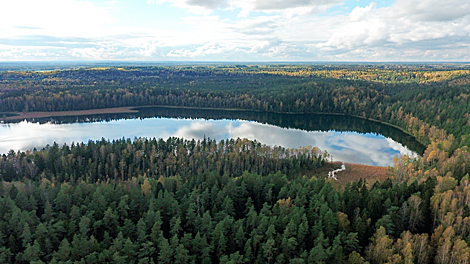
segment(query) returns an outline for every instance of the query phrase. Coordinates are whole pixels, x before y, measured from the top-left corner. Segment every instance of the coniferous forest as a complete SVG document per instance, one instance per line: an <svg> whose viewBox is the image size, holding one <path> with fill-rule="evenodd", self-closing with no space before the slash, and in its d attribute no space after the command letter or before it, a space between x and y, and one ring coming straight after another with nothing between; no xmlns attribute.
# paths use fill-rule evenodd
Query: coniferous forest
<svg viewBox="0 0 470 264"><path fill-rule="evenodd" d="M247 139L198 140L143 138L81 142L68 145L51 144L41 149L4 153L0 160L0 263L408 263L470 263L470 102L470 71L466 65L376 65L226 65L84 68L50 71L0 71L0 121L9 122L20 112L85 110L118 107L168 106L204 109L234 109L278 113L335 113L376 120L400 128L427 146L423 155L415 159L405 156L395 159L387 180L379 181L360 180L339 185L319 172L329 161L328 153L313 147L294 149L267 146Z"/></svg>

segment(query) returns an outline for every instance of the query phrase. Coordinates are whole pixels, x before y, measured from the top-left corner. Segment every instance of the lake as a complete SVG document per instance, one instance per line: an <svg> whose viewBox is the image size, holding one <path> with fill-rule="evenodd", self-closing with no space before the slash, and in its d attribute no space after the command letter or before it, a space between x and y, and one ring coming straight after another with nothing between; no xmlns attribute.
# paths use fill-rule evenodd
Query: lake
<svg viewBox="0 0 470 264"><path fill-rule="evenodd" d="M289 148L297 148L301 146L315 146L330 153L334 161L340 161L379 166L389 166L393 164L392 157L403 155L416 156L424 152L424 147L411 136L398 129L375 122L354 117L337 115L295 114L279 114L244 111L230 111L199 109L185 109L154 107L152 108L136 108L140 112L136 114L93 115L89 116L30 120L26 120L16 123L0 124L0 153L6 153L12 149L16 151L23 151L35 148L39 149L56 142L61 145L92 140L144 137L166 139L173 136L189 139L203 139L204 137L219 140L229 138L246 138L259 141L264 144Z"/></svg>

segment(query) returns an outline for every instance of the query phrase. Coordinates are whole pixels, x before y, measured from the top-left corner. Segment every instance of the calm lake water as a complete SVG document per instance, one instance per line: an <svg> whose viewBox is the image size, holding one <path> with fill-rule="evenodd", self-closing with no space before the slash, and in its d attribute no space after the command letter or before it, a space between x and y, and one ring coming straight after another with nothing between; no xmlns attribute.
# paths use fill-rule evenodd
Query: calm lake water
<svg viewBox="0 0 470 264"><path fill-rule="evenodd" d="M174 136L189 139L203 139L204 137L219 140L229 138L248 138L268 145L295 148L302 146L316 146L329 152L335 161L351 162L369 165L388 166L393 164L392 160L393 156L406 155L415 156L423 152L424 148L411 137L396 129L374 122L351 117L324 115L293 115L230 111L174 109L165 108L142 108L139 114L109 115L65 118L50 120L32 120L16 123L0 124L0 153L6 153L10 150L27 150L35 148L39 149L54 142L60 144L76 142L85 142L92 140L144 137L165 139Z"/></svg>

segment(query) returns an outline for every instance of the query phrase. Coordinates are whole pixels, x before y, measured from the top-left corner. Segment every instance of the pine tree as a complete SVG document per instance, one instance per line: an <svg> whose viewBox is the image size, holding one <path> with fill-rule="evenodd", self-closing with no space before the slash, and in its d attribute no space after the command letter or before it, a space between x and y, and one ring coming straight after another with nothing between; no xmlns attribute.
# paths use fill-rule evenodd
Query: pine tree
<svg viewBox="0 0 470 264"><path fill-rule="evenodd" d="M54 254L54 258L58 260L59 261L65 261L69 260L71 252L70 244L66 238L64 238L60 244L59 249Z"/></svg>
<svg viewBox="0 0 470 264"><path fill-rule="evenodd" d="M22 260L25 261L30 262L39 260L39 259L42 254L39 243L36 239L33 244L34 245L29 244L28 243L24 252L23 251Z"/></svg>
<svg viewBox="0 0 470 264"><path fill-rule="evenodd" d="M159 262L167 264L172 263L173 263L173 259L172 258L173 254L173 250L170 246L167 239L163 237L160 237L159 251L159 255L158 258Z"/></svg>

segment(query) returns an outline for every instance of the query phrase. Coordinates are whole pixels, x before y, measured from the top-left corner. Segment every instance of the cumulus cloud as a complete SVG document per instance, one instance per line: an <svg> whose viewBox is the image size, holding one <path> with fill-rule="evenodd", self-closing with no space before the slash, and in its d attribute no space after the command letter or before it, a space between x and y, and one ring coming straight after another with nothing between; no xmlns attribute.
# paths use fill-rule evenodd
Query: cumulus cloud
<svg viewBox="0 0 470 264"><path fill-rule="evenodd" d="M239 3L243 3L246 5L251 5L253 10L278 10L294 8L302 7L315 6L329 6L335 3L337 3L340 1L322 0L274 0L268 1L264 0L246 1L240 0Z"/></svg>
<svg viewBox="0 0 470 264"><path fill-rule="evenodd" d="M243 121L237 126L233 126L231 123L227 128L229 137L234 138L246 138L252 140L256 140L264 144L275 146L280 146L288 148L297 148L301 146L307 146L309 145L318 146L317 142L322 140L323 135L318 135L318 137L313 137L306 131L291 129L286 129L270 125L255 123L257 122L247 122Z"/></svg>
<svg viewBox="0 0 470 264"><path fill-rule="evenodd" d="M334 21L340 26L332 30L328 39L317 44L316 48L325 56L331 58L342 58L347 57L351 60L360 58L357 54L366 54L369 59L384 60L404 60L435 60L452 58L461 60L467 58L468 47L464 45L470 41L470 3L465 0L439 1L432 0L412 1L399 0L390 7L377 8L373 2L368 7L356 7L347 17L334 17L328 18Z"/></svg>
<svg viewBox="0 0 470 264"><path fill-rule="evenodd" d="M117 55L119 55L120 52L115 47L107 48L96 48L92 47L94 48L81 48L71 49L69 50L69 54L74 57L84 58L89 59L115 59Z"/></svg>
<svg viewBox="0 0 470 264"><path fill-rule="evenodd" d="M301 146L315 146L327 151L332 155L334 160L383 166L392 165L392 159L395 155L412 154L408 149L390 139L371 135L362 135L352 132L329 132L307 131L295 129L287 129L265 124L245 121L185 119L151 118L150 119L116 120L110 122L63 124L59 125L32 123L24 121L16 124L0 124L0 153L6 153L11 148L25 150L36 147L40 148L56 140L58 144L76 142L85 142L91 139L98 140L104 137L110 139L145 137L167 138L171 136L182 137L186 139L203 139L204 137L219 140L230 138L246 138L259 141L264 144L289 148L297 148Z"/></svg>
<svg viewBox="0 0 470 264"><path fill-rule="evenodd" d="M274 0L270 1L262 0L232 0L232 6L236 7L241 9L239 16L248 16L249 13L253 11L260 11L269 13L272 12L280 12L289 17L297 15L302 15L314 13L324 12L328 9L341 3L341 0Z"/></svg>
<svg viewBox="0 0 470 264"><path fill-rule="evenodd" d="M42 1L26 0L17 0L13 1L2 1L0 4L0 23L2 26L0 30L2 37L25 35L31 35L31 33L47 35L53 36L58 35L62 36L67 35L76 37L80 35L90 35L98 25L112 22L113 19L105 8L99 7L91 2L75 0L46 0Z"/></svg>
<svg viewBox="0 0 470 264"><path fill-rule="evenodd" d="M355 7L349 15L350 20L353 21L360 21L368 17L372 10L376 8L376 3L372 2L366 7Z"/></svg>
<svg viewBox="0 0 470 264"><path fill-rule="evenodd" d="M240 122L239 126L228 125L228 136L234 138L242 138L255 139L264 144L275 146L276 145L288 148L296 148L309 145L318 147L323 150L327 150L334 160L347 162L367 164L381 166L387 166L391 165L393 156L405 154L412 155L412 152L398 143L386 138L369 135L363 135L353 132L322 132L280 128L275 126L261 124L253 122Z"/></svg>
<svg viewBox="0 0 470 264"><path fill-rule="evenodd" d="M216 54L222 54L230 52L238 48L228 45L222 45L215 43L209 43L202 46L198 47L193 51L187 50L189 49L171 50L168 54L168 56L179 57L203 57L207 55Z"/></svg>
<svg viewBox="0 0 470 264"><path fill-rule="evenodd" d="M373 2L366 6L360 6L350 9L344 6L332 12L326 12L332 7L341 5L345 1L333 0L149 0L135 4L135 11L142 7L160 12L171 10L171 17L162 16L158 22L153 21L156 17L135 18L136 14L125 13L128 18L122 19L126 7L119 1L107 1L100 6L97 2L82 0L18 0L0 2L0 57L4 60L25 60L66 58L71 59L161 60L274 61L470 61L470 2L466 0L398 0L390 6L379 7ZM189 16L177 8L183 8L196 15Z"/></svg>
<svg viewBox="0 0 470 264"><path fill-rule="evenodd" d="M16 60L20 61L25 60L40 60L44 58L49 59L52 57L61 57L65 50L66 49L58 47L52 46L22 46L8 45L0 44L0 60L8 61L9 60Z"/></svg>
<svg viewBox="0 0 470 264"><path fill-rule="evenodd" d="M263 35L271 35L279 29L282 18L278 16L260 16L250 19L244 19L236 23L228 25L228 28L241 33L248 35L262 36Z"/></svg>
<svg viewBox="0 0 470 264"><path fill-rule="evenodd" d="M225 138L225 132L221 127L216 124L195 120L197 121L192 121L189 125L180 127L174 134L173 136L180 137L187 139L203 139L204 137L209 138L220 140Z"/></svg>
<svg viewBox="0 0 470 264"><path fill-rule="evenodd" d="M171 3L175 6L180 8L184 8L195 14L199 14L206 15L210 14L215 9L225 8L229 7L228 1L224 0L147 0L147 3L152 4L159 4L167 2Z"/></svg>
<svg viewBox="0 0 470 264"><path fill-rule="evenodd" d="M190 47L185 47L177 49L171 49L166 55L167 57L191 59L197 60L203 58L207 60L248 61L256 61L274 58L279 61L283 60L288 61L294 58L301 60L306 51L307 48L298 48L297 45L276 40L269 40L265 41L251 41L249 45L245 43L240 45L235 45L228 43L208 43L200 46Z"/></svg>
<svg viewBox="0 0 470 264"><path fill-rule="evenodd" d="M404 146L400 143L396 142L393 140L389 138L385 138L389 145L389 147L397 151L399 151L400 155L402 156L406 155L413 158L418 157L418 154L415 152L410 150Z"/></svg>
<svg viewBox="0 0 470 264"><path fill-rule="evenodd" d="M239 17L244 17L248 16L250 12L254 11L271 12L284 12L289 16L300 14L305 14L315 12L324 12L329 8L339 4L343 1L339 0L274 0L270 1L262 0L147 0L147 3L152 4L168 2L172 3L175 6L186 9L195 14L209 14L218 9L240 9Z"/></svg>
<svg viewBox="0 0 470 264"><path fill-rule="evenodd" d="M406 18L415 21L451 21L470 15L470 2L465 0L448 0L444 1L438 0L423 0L419 1L397 0L395 4L389 9L389 13L390 17L401 18Z"/></svg>

